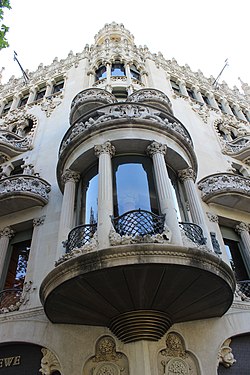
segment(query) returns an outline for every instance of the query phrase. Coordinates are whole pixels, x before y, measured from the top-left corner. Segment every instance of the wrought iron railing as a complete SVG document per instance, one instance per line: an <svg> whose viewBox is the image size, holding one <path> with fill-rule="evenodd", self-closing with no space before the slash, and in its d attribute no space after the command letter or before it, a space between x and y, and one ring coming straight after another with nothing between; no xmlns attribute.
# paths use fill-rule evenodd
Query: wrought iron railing
<svg viewBox="0 0 250 375"><path fill-rule="evenodd" d="M22 289L7 289L0 291L0 309L4 308L8 308L13 305L17 305L15 304L20 301L21 296L22 292Z"/></svg>
<svg viewBox="0 0 250 375"><path fill-rule="evenodd" d="M116 232L122 236L126 235L134 237L135 236L140 236L161 234L164 229L165 215L157 215L149 211L139 209L135 210L129 211L117 217L111 217L112 222Z"/></svg>
<svg viewBox="0 0 250 375"><path fill-rule="evenodd" d="M237 282L239 286L240 291L246 295L246 296L250 298L250 280L245 280L243 281L239 281Z"/></svg>
<svg viewBox="0 0 250 375"><path fill-rule="evenodd" d="M76 248L79 248L90 242L93 237L95 233L97 228L97 224L95 223L93 224L88 224L80 225L76 227L71 230L68 236L68 238L65 244L66 249L66 253L72 252L71 251Z"/></svg>
<svg viewBox="0 0 250 375"><path fill-rule="evenodd" d="M179 224L180 228L182 228L186 236L195 243L201 245L205 245L206 243L206 239L203 235L203 233L202 228L198 225L193 223L185 222L180 222Z"/></svg>

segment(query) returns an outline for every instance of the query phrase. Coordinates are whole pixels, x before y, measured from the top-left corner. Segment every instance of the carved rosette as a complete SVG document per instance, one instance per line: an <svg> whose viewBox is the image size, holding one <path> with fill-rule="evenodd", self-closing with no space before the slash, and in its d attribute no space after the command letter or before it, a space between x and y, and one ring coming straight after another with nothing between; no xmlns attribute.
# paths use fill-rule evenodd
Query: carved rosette
<svg viewBox="0 0 250 375"><path fill-rule="evenodd" d="M179 171L178 170L178 175L181 182L184 182L186 180L191 180L195 181L196 176L194 170L190 167L187 168Z"/></svg>
<svg viewBox="0 0 250 375"><path fill-rule="evenodd" d="M94 148L96 157L100 157L101 154L109 154L111 157L114 156L115 152L115 147L111 144L112 143L108 141L101 145L96 145Z"/></svg>
<svg viewBox="0 0 250 375"><path fill-rule="evenodd" d="M61 366L58 359L50 350L46 348L42 348L41 351L43 355L42 359L41 360L41 367L39 371L41 374L46 375L51 375L55 372L53 371L57 371L61 372Z"/></svg>
<svg viewBox="0 0 250 375"><path fill-rule="evenodd" d="M167 150L167 146L166 145L153 141L147 148L147 152L150 157L154 157L152 156L156 154L161 154L165 155Z"/></svg>
<svg viewBox="0 0 250 375"><path fill-rule="evenodd" d="M158 355L158 371L159 375L174 375L178 374L183 375L197 375L200 373L197 367L197 362L193 354L186 350L184 342L180 335L176 333L172 332L167 335L166 340L166 348L160 351Z"/></svg>
<svg viewBox="0 0 250 375"><path fill-rule="evenodd" d="M62 176L62 180L65 185L68 182L72 182L76 183L78 182L80 178L80 174L77 172L73 171L69 169L68 168Z"/></svg>
<svg viewBox="0 0 250 375"><path fill-rule="evenodd" d="M116 351L116 345L114 339L110 336L102 336L97 342L95 351L95 355L90 358L86 363L84 367L83 375L95 374L96 375L118 375L122 373L124 375L129 375L129 371L128 360L125 354Z"/></svg>

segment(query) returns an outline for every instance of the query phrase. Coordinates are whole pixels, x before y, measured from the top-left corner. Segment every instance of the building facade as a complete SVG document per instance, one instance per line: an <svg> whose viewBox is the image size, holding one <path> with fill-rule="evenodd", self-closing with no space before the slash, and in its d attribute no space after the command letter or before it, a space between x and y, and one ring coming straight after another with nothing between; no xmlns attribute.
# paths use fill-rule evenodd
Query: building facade
<svg viewBox="0 0 250 375"><path fill-rule="evenodd" d="M250 124L250 87L241 81L242 91L235 87L231 90L225 82L220 84L198 72L192 72L188 65L180 66L174 59L166 60L160 53L152 54L147 47L135 46L133 36L122 24L110 23L98 32L93 45L87 45L82 52L74 55L71 51L64 60L55 59L49 67L40 64L36 72L27 72L28 80L12 77L8 83L0 85L0 284L0 375L16 374L73 375L161 375L184 374L195 375L248 374L250 348Z"/></svg>

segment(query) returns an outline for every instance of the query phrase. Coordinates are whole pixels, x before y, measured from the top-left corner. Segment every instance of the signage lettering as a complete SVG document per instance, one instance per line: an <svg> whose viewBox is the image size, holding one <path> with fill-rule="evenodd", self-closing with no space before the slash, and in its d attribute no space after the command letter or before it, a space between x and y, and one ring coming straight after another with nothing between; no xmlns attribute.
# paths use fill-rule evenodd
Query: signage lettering
<svg viewBox="0 0 250 375"><path fill-rule="evenodd" d="M12 357L0 358L0 369L6 367L8 367L17 366L21 364L21 356L14 356Z"/></svg>

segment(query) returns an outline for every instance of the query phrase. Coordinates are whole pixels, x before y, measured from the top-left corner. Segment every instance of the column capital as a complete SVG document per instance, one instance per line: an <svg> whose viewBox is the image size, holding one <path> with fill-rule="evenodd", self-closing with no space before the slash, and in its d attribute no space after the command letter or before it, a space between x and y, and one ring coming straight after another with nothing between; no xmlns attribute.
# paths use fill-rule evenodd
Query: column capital
<svg viewBox="0 0 250 375"><path fill-rule="evenodd" d="M11 227L5 227L4 229L0 230L0 238L3 237L8 237L10 239L14 236L15 232Z"/></svg>
<svg viewBox="0 0 250 375"><path fill-rule="evenodd" d="M235 231L239 234L241 234L243 232L249 232L250 228L250 225L247 223L241 222L235 226Z"/></svg>
<svg viewBox="0 0 250 375"><path fill-rule="evenodd" d="M159 143L155 141L153 141L147 148L147 152L150 157L154 157L152 156L156 154L161 154L165 155L167 150L167 146L163 144Z"/></svg>
<svg viewBox="0 0 250 375"><path fill-rule="evenodd" d="M190 180L190 179L194 181L196 176L195 177L195 173L194 171L191 167L187 167L189 168L183 169L178 171L178 175L181 182L184 182L186 180Z"/></svg>
<svg viewBox="0 0 250 375"><path fill-rule="evenodd" d="M210 222L213 222L218 223L219 221L219 219L217 215L209 212L206 213L208 218Z"/></svg>
<svg viewBox="0 0 250 375"><path fill-rule="evenodd" d="M39 226L44 224L45 219L46 215L44 215L38 218L34 218L33 221L33 227Z"/></svg>
<svg viewBox="0 0 250 375"><path fill-rule="evenodd" d="M62 181L65 183L69 182L69 181L77 183L78 182L80 178L80 174L77 172L73 171L69 169L68 168L62 176Z"/></svg>
<svg viewBox="0 0 250 375"><path fill-rule="evenodd" d="M94 148L95 154L98 158L101 154L107 153L105 154L109 154L112 157L115 153L115 147L110 143L112 142L108 141L101 145L96 145Z"/></svg>

